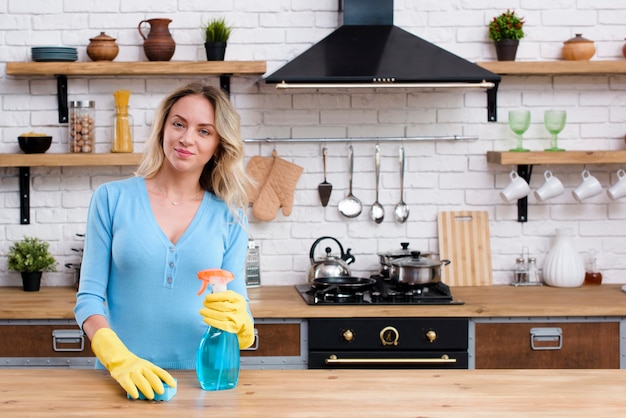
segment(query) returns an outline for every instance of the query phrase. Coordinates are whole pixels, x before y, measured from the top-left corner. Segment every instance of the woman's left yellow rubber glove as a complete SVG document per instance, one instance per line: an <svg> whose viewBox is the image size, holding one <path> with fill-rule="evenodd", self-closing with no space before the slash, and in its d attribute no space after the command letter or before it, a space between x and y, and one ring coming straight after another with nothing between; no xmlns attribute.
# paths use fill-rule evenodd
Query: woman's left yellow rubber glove
<svg viewBox="0 0 626 418"><path fill-rule="evenodd" d="M204 308L200 310L204 322L210 326L238 335L240 349L249 348L254 343L254 326L252 318L248 312L246 300L243 296L231 290L207 294L203 303Z"/></svg>
<svg viewBox="0 0 626 418"><path fill-rule="evenodd" d="M161 395L164 391L163 381L171 387L176 387L176 381L168 372L148 361L140 358L133 354L122 342L114 331L109 328L100 328L93 336L91 343L92 350L97 357L109 371L111 375L134 400L139 397L138 388L146 398L152 400L155 392Z"/></svg>

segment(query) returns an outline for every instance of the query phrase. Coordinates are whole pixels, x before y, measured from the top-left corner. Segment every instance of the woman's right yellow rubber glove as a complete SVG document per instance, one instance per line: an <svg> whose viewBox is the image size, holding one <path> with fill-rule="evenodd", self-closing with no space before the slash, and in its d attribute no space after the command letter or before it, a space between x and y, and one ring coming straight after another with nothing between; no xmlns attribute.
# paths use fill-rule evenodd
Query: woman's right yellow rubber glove
<svg viewBox="0 0 626 418"><path fill-rule="evenodd" d="M155 392L159 394L164 394L163 381L171 387L176 387L176 381L168 372L148 361L140 358L133 354L122 342L113 330L109 328L100 328L93 336L91 343L92 350L97 357L109 371L111 375L134 400L139 397L138 388L146 398L152 400Z"/></svg>

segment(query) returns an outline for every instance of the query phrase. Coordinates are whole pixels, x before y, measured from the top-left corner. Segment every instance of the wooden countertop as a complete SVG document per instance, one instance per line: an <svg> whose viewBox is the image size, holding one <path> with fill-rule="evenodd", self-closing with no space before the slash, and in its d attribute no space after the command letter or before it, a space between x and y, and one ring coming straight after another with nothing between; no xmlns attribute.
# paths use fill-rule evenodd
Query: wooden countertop
<svg viewBox="0 0 626 418"><path fill-rule="evenodd" d="M494 286L468 287L451 287L453 298L464 301L464 305L420 306L395 305L351 306L310 306L305 303L293 286L264 286L249 289L251 311L256 318L303 318L326 317L490 317L605 316L626 316L626 293L621 291L621 285L603 285L574 288ZM0 287L0 319L72 319L76 293L73 288L57 287L42 287L39 292L25 292L16 287Z"/></svg>
<svg viewBox="0 0 626 418"><path fill-rule="evenodd" d="M242 370L238 386L232 390L213 392L200 390L194 371L172 371L178 382L177 394L168 402L128 400L123 390L105 371L68 369L0 369L2 401L0 407L0 416L57 417L79 416L90 417L131 416L136 417L322 417L390 417L395 418L425 416L434 417L469 417L586 416L611 417L623 416L626 406L626 377L622 370L449 370L437 371L413 370Z"/></svg>

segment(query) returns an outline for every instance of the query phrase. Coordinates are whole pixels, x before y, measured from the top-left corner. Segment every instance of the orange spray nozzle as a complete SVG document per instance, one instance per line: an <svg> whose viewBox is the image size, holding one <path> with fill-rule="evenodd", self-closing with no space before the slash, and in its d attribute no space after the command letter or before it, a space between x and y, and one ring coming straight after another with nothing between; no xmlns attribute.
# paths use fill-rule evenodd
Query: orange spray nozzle
<svg viewBox="0 0 626 418"><path fill-rule="evenodd" d="M206 289L207 284L212 284L214 287L214 293L226 290L227 283L234 279L234 274L226 270L220 269L207 269L197 272L198 279L202 281L201 287L197 295L201 295Z"/></svg>

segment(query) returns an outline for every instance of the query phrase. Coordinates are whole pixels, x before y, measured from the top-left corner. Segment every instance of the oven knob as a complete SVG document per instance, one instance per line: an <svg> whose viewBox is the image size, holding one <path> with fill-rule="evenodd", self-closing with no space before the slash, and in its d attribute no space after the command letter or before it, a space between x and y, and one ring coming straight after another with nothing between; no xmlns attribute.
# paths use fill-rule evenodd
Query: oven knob
<svg viewBox="0 0 626 418"><path fill-rule="evenodd" d="M342 337L345 342L352 342L354 338L354 334L352 330L348 329L346 330L344 330L342 334Z"/></svg>
<svg viewBox="0 0 626 418"><path fill-rule="evenodd" d="M399 338L399 333L397 329L392 326L387 326L380 331L380 340L383 346L392 345L397 346Z"/></svg>
<svg viewBox="0 0 626 418"><path fill-rule="evenodd" d="M437 338L437 335L435 331L434 330L430 330L426 333L426 337L429 343L433 343Z"/></svg>

